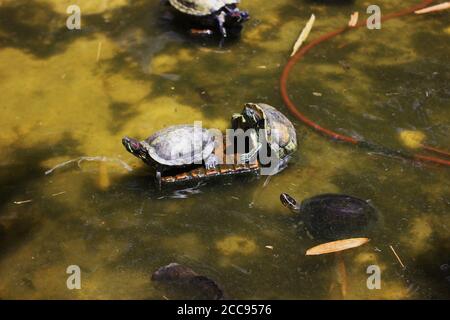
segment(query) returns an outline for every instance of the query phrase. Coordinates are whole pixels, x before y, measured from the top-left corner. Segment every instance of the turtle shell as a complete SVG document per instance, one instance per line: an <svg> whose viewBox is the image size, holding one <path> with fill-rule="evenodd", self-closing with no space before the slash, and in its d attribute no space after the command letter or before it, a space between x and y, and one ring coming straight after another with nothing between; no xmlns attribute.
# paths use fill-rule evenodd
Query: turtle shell
<svg viewBox="0 0 450 320"><path fill-rule="evenodd" d="M265 132L267 141L271 147L278 155L279 159L282 159L296 151L297 147L297 140L295 128L290 120L275 108L267 104L261 103L248 105L249 107L254 109L263 115Z"/></svg>
<svg viewBox="0 0 450 320"><path fill-rule="evenodd" d="M317 239L332 241L347 238L367 236L370 231L375 227L379 220L379 216L376 209L366 201L352 196L337 194L325 194L313 197L302 202L300 210L301 214L301 218L304 222L306 227L313 237Z"/></svg>
<svg viewBox="0 0 450 320"><path fill-rule="evenodd" d="M212 153L215 147L214 136L206 129L189 125L170 126L169 127L157 132L141 143L145 146L152 159L161 164L171 166L177 166L188 165L196 163L200 163Z"/></svg>
<svg viewBox="0 0 450 320"><path fill-rule="evenodd" d="M177 10L181 12L189 15L198 16L206 16L218 11L225 6L231 4L235 4L239 3L239 0L169 0L169 3Z"/></svg>

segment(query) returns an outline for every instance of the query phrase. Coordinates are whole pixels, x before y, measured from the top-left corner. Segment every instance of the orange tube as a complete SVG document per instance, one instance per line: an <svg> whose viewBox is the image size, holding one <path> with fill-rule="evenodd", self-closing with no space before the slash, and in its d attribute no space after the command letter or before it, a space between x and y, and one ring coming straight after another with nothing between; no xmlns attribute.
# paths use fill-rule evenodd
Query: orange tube
<svg viewBox="0 0 450 320"><path fill-rule="evenodd" d="M312 49L321 43L350 30L361 27L366 25L366 21L361 21L354 27L344 27L326 34L314 40L299 50L295 55L290 58L284 68L280 78L280 91L283 101L294 116L306 125L327 136L335 140L341 141L355 145L359 145L365 147L369 147L374 145L361 140L335 132L321 126L301 113L289 96L287 88L287 82L291 71L298 61L303 57ZM450 161L445 160L438 158L417 154L410 154L403 152L392 151L391 153L401 154L403 158L411 160L426 162L430 162L441 165L450 166ZM383 22L391 19L400 17L414 13L414 11L424 8L434 2L434 0L424 0L419 4L395 13L388 14L381 18ZM427 150L447 155L450 155L450 153L434 148L426 146L422 146ZM385 148L378 145L377 149L383 149L388 150Z"/></svg>

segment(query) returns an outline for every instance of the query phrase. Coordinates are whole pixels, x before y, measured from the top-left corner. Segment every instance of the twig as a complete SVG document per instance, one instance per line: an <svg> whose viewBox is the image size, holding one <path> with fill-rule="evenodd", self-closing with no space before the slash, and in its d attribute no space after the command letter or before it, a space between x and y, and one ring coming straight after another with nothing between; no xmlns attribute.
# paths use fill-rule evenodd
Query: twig
<svg viewBox="0 0 450 320"><path fill-rule="evenodd" d="M52 194L51 196L54 197L61 195L66 193L66 191L62 191L62 192Z"/></svg>
<svg viewBox="0 0 450 320"><path fill-rule="evenodd" d="M445 10L450 8L450 2L445 2L438 5L433 6L429 7L419 10L415 11L415 14L423 14L440 11Z"/></svg>
<svg viewBox="0 0 450 320"><path fill-rule="evenodd" d="M86 161L96 161L111 162L115 162L121 165L124 169L128 171L132 171L133 170L128 164L121 160L120 159L103 157L104 156L91 157L83 156L85 157L81 157L63 162L50 169L45 172L45 176L50 174L54 171L58 169L66 166L72 163L77 163L78 167L80 167L81 162Z"/></svg>
<svg viewBox="0 0 450 320"><path fill-rule="evenodd" d="M34 200L29 199L31 200L18 201L14 201L14 204L19 205L29 203L33 201Z"/></svg>
<svg viewBox="0 0 450 320"><path fill-rule="evenodd" d="M315 15L313 14L312 13L311 17L306 25L302 31L300 35L294 45L293 50L291 54L291 57L294 56L301 46L302 44L307 38L310 32L315 21Z"/></svg>
<svg viewBox="0 0 450 320"><path fill-rule="evenodd" d="M263 184L263 188L267 187L267 186L269 183L271 179L272 175L268 175Z"/></svg>
<svg viewBox="0 0 450 320"><path fill-rule="evenodd" d="M404 270L406 268L405 266L396 252L392 245L390 245L390 248L394 254L398 261Z"/></svg>
<svg viewBox="0 0 450 320"><path fill-rule="evenodd" d="M338 282L340 286L342 298L346 298L348 290L347 270L346 269L345 262L340 251L335 254L337 261L337 268Z"/></svg>

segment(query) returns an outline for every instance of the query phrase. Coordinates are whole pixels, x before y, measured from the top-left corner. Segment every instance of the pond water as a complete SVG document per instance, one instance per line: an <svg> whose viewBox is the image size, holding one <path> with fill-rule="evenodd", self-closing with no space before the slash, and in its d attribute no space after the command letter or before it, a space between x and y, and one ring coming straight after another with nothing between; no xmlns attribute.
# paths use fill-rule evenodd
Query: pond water
<svg viewBox="0 0 450 320"><path fill-rule="evenodd" d="M278 200L282 191L301 199L327 192L340 192L368 199L378 208L383 221L369 244L343 254L347 270L348 291L345 299L379 299L449 298L450 229L450 172L447 167L419 164L370 154L365 150L336 143L311 131L293 117L281 101L278 80L299 32L313 12L317 17L310 39L346 24L351 12L358 11L363 18L369 3L360 1L332 4L307 0L242 1L241 7L251 12L252 19L245 25L241 39L220 49L216 44L193 41L166 19L160 1L92 0L69 1L57 0L4 0L0 2L0 146L3 152L0 161L0 298L51 299L163 299L165 294L150 281L150 274L160 266L173 262L182 263L220 283L230 297L241 299L321 299L342 298L338 289L329 290L338 281L334 256L305 257L305 251L319 242L307 236L301 224ZM288 86L292 98L310 118L341 133L357 136L394 148L405 149L398 136L402 129L422 131L428 144L449 149L450 120L450 35L449 12L405 18L385 22L380 30L360 29L324 43L309 54L292 72ZM299 148L287 169L267 182L266 177L207 182L191 187L157 191L145 165L124 150L120 139L126 135L143 138L168 125L202 121L205 127L226 129L233 112L240 112L245 101L273 104L291 119L297 129ZM83 161L78 168L76 162L46 175L46 171L60 163L83 156L117 158L134 168L130 173L117 162ZM82 12L82 30L68 31L65 25L68 5L78 3ZM79 265L82 273L82 290L67 290L67 266ZM368 290L366 268L377 264L382 271L381 290ZM382 5L382 12L392 12L416 2L395 0ZM403 269L389 246L393 247L407 269Z"/></svg>

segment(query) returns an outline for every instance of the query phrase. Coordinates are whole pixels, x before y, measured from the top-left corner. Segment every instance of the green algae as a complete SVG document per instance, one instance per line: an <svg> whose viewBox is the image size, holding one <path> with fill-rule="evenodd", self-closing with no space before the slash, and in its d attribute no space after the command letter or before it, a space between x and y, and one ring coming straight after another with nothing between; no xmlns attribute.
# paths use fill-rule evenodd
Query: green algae
<svg viewBox="0 0 450 320"><path fill-rule="evenodd" d="M325 5L308 1L243 1L242 6L251 12L253 19L246 24L240 41L224 48L192 42L159 18L159 6L145 1L0 1L0 88L1 92L0 145L3 151L0 163L1 198L0 219L0 298L113 299L117 298L162 299L161 293L152 285L149 274L159 267L176 260L213 276L235 298L285 298L290 299L333 298L328 289L334 277L334 261L326 257L306 258L303 253L317 242L309 238L298 221L278 202L279 193L287 192L300 199L327 192L344 192L372 200L385 219L376 238L367 246L346 255L351 293L348 298L369 299L448 298L439 266L447 262L449 226L449 174L446 168L422 166L369 154L364 150L336 144L306 129L289 115L278 94L278 78L299 32L312 12L318 17L309 39L344 25L354 10L364 14L367 3L357 0L354 5ZM325 126L399 148L398 129L420 130L431 144L448 148L449 120L448 53L448 22L444 14L433 17L407 18L386 23L381 31L358 30L321 45L295 68L288 85L293 99L305 113ZM293 120L299 136L299 149L287 170L267 181L265 176L257 180L208 183L190 191L158 193L142 163L127 153L119 141L125 135L143 138L168 125L203 121L204 126L225 130L232 112L238 112L248 100L272 103ZM69 167L46 176L43 172L62 162L81 156L104 156L121 159L136 169L131 174L112 164L103 169L95 164ZM66 9L68 4L79 4L83 12L82 32L65 30ZM366 269L369 264L379 264L383 273L383 290L366 290ZM66 268L75 263L82 269L82 290L73 292L66 288ZM424 289L411 293L395 258L388 248L395 244L415 283ZM391 12L406 4L393 0L382 9ZM19 205L13 201L33 200Z"/></svg>

